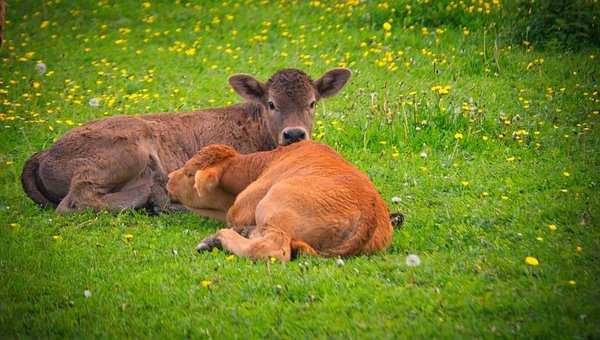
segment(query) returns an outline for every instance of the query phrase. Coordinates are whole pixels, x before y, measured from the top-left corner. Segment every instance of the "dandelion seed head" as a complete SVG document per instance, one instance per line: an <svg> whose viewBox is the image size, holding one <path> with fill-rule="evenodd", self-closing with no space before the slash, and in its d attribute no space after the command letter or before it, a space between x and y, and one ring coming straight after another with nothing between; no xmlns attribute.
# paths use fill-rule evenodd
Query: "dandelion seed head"
<svg viewBox="0 0 600 340"><path fill-rule="evenodd" d="M406 257L406 265L410 267L416 267L420 265L421 263L420 257L419 256L414 254L411 254Z"/></svg>
<svg viewBox="0 0 600 340"><path fill-rule="evenodd" d="M100 99L96 97L92 97L94 98L90 98L88 104L92 107L99 107L100 105Z"/></svg>
<svg viewBox="0 0 600 340"><path fill-rule="evenodd" d="M45 74L47 70L47 67L45 63L37 63L35 67L36 71L41 75Z"/></svg>

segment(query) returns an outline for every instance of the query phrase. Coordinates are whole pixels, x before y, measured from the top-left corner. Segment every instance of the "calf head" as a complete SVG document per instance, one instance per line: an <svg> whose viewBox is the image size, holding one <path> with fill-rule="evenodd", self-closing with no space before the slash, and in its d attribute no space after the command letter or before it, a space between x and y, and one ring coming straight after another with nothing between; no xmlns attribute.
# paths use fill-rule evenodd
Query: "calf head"
<svg viewBox="0 0 600 340"><path fill-rule="evenodd" d="M266 113L265 120L274 141L281 145L287 145L301 140L310 139L314 120L314 115L316 104L319 99L336 95L344 86L351 77L351 72L344 68L337 68L327 72L320 78L314 81L305 73L296 69L284 69L277 72L265 84L248 75L242 74L235 75L229 78L229 83L238 94L247 100L258 103L263 106Z"/></svg>
<svg viewBox="0 0 600 340"><path fill-rule="evenodd" d="M167 190L171 199L175 202L178 202L189 208L196 209L209 209L225 211L229 208L235 199L235 195L227 192L218 186L223 169L227 164L228 159L238 154L232 147L221 145L211 145L204 148L193 157L187 161L183 167L170 173L168 177Z"/></svg>

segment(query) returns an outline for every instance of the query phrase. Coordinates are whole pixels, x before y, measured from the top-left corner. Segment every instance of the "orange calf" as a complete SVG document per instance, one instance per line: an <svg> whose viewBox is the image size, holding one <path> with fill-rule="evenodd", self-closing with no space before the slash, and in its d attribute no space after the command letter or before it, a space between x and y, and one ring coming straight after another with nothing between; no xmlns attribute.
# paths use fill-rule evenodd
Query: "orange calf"
<svg viewBox="0 0 600 340"><path fill-rule="evenodd" d="M328 146L310 141L304 141L270 151L243 155L227 145L213 145L205 147L186 163L184 167L171 173L167 187L171 197L202 215L223 219L226 210L226 221L231 228L223 229L202 241L196 249L203 251L219 245L238 256L260 259L274 257L288 262L296 251L324 256L348 256L373 253L384 249L391 243L392 233L389 211L380 195L368 178Z"/></svg>

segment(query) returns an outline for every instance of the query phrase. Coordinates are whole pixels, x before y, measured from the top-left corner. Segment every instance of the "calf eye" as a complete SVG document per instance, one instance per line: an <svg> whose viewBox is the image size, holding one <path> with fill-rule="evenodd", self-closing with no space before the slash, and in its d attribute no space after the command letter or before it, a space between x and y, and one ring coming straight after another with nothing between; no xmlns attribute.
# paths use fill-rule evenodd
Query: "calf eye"
<svg viewBox="0 0 600 340"><path fill-rule="evenodd" d="M314 109L316 102L317 101L312 101L309 105L310 109Z"/></svg>
<svg viewBox="0 0 600 340"><path fill-rule="evenodd" d="M270 110L275 110L275 106L273 102L271 101L269 101L268 104Z"/></svg>

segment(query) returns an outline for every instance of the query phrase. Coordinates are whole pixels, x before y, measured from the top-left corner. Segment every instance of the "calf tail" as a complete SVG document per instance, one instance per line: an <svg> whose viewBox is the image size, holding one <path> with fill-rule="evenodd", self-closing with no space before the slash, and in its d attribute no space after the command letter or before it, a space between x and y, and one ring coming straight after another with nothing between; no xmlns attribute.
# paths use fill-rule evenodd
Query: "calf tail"
<svg viewBox="0 0 600 340"><path fill-rule="evenodd" d="M56 207L56 203L50 200L44 195L40 189L40 180L38 175L39 163L39 159L43 152L38 152L28 159L25 164L21 176L21 181L23 188L25 192L34 202L43 207Z"/></svg>
<svg viewBox="0 0 600 340"><path fill-rule="evenodd" d="M376 217L371 221L367 221L359 215L353 221L354 232L341 244L335 248L324 250L317 250L303 241L291 239L292 258L296 258L299 254L318 255L326 257L347 256L352 256L362 254L368 254L385 249L391 241L393 227L398 229L402 226L404 219L403 213L394 213L389 216L385 216Z"/></svg>
<svg viewBox="0 0 600 340"><path fill-rule="evenodd" d="M359 213L352 223L354 230L340 245L334 248L321 251L318 251L320 255L328 257L341 256L352 256L360 254L364 252L367 245L375 233L377 228L376 219L373 221L366 221Z"/></svg>

